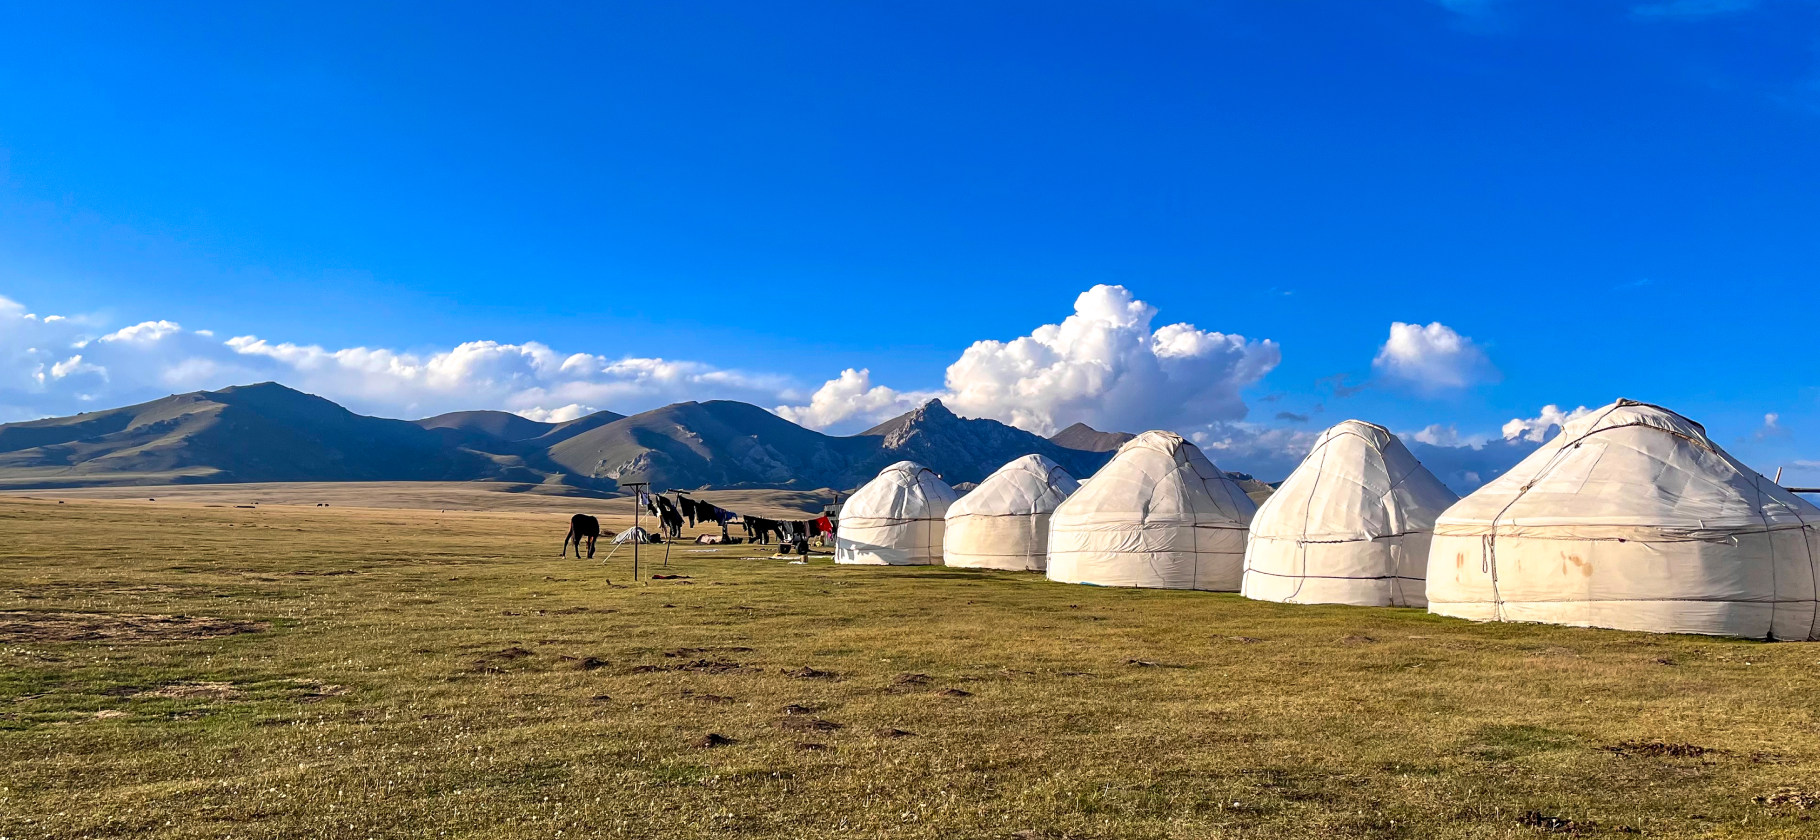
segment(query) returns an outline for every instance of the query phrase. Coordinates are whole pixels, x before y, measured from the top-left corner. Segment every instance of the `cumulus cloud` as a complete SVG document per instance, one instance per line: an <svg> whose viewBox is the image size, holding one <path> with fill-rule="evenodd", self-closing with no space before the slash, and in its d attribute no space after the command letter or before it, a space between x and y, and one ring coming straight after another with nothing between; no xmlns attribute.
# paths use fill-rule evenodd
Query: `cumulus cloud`
<svg viewBox="0 0 1820 840"><path fill-rule="evenodd" d="M1546 440L1550 430L1561 427L1572 421L1591 413L1591 409L1581 406L1570 412L1565 412L1556 405L1550 404L1543 407L1537 417L1528 419L1514 418L1506 423L1501 430L1505 440L1511 441L1518 440L1540 443Z"/></svg>
<svg viewBox="0 0 1820 840"><path fill-rule="evenodd" d="M1499 374L1481 347L1472 340L1440 322L1434 322L1424 326L1394 321L1390 328L1389 338L1373 360L1373 368L1384 379L1413 386L1420 390L1431 392L1464 388L1498 380Z"/></svg>
<svg viewBox="0 0 1820 840"><path fill-rule="evenodd" d="M898 413L934 395L962 416L993 418L1039 434L1052 434L1059 426L1078 421L1106 429L1186 428L1213 422L1242 420L1248 412L1240 391L1260 379L1280 362L1280 350L1274 342L1203 330L1185 322L1151 329L1157 310L1120 285L1097 285L1077 297L1072 315L1012 340L978 340L947 368L942 391L909 394L871 383L866 372L849 370L822 386L808 406L780 407L779 414L818 428Z"/></svg>
<svg viewBox="0 0 1820 840"><path fill-rule="evenodd" d="M842 371L840 376L825 383L812 394L808 406L779 406L774 411L786 419L809 428L824 429L840 425L874 425L915 408L939 393L933 392L901 392L886 386L872 384L869 369L847 369Z"/></svg>
<svg viewBox="0 0 1820 840"><path fill-rule="evenodd" d="M36 316L17 302L0 297L0 421L29 419L154 399L172 393L272 380L333 399L358 411L400 417L425 416L452 410L493 407L568 420L590 406L610 406L623 411L642 410L678 400L723 398L769 403L800 398L794 382L786 377L725 369L699 362L639 357L617 358L581 353L562 354L540 343L465 342L448 349L416 353L383 348L355 347L335 350L244 335L220 341L209 330L187 330L171 320L151 320L108 331L85 317Z"/></svg>
<svg viewBox="0 0 1820 840"><path fill-rule="evenodd" d="M518 415L534 421L550 423L562 423L595 413L601 409L575 403L552 409L546 409L542 407L534 407L517 411Z"/></svg>
<svg viewBox="0 0 1820 840"><path fill-rule="evenodd" d="M139 344L153 344L168 336L181 332L180 324L167 320L148 321L124 328L103 336L99 340L103 342L119 342Z"/></svg>
<svg viewBox="0 0 1820 840"><path fill-rule="evenodd" d="M1761 441L1789 436L1788 430L1780 425L1780 415L1776 413L1766 413L1762 425L1753 434L1754 440Z"/></svg>
<svg viewBox="0 0 1820 840"><path fill-rule="evenodd" d="M1242 472L1267 481L1277 481L1287 477L1304 459L1321 433L1307 428L1267 427L1245 422L1210 423L1186 434L1222 470Z"/></svg>
<svg viewBox="0 0 1820 840"><path fill-rule="evenodd" d="M1443 427L1439 424L1432 424L1411 435L1414 440L1427 444L1437 446L1462 446L1462 438L1456 426L1451 425Z"/></svg>

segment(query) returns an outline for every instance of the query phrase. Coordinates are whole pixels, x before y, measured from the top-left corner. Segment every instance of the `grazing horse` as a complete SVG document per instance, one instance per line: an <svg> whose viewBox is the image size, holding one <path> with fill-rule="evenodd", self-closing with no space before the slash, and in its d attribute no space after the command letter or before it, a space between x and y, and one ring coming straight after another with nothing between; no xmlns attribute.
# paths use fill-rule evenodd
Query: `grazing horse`
<svg viewBox="0 0 1820 840"><path fill-rule="evenodd" d="M571 519L569 530L564 539L562 556L566 557L570 541L573 540L577 559L581 558L582 541L585 537L587 544L587 556L590 560L594 556L596 539L601 535L601 528L596 517L584 514L575 514Z"/></svg>

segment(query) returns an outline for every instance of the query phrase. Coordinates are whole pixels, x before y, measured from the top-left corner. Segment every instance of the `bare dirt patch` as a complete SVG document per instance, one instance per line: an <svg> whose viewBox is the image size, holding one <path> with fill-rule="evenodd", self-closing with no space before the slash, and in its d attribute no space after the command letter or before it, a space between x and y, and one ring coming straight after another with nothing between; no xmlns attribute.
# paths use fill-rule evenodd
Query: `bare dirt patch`
<svg viewBox="0 0 1820 840"><path fill-rule="evenodd" d="M532 652L521 647L513 646L491 653L483 655L475 659L471 666L472 670L483 673L504 673L507 665L533 656Z"/></svg>
<svg viewBox="0 0 1820 840"><path fill-rule="evenodd" d="M890 685L885 688L888 693L910 693L925 690L933 680L929 675L918 673L904 673L896 676Z"/></svg>
<svg viewBox="0 0 1820 840"><path fill-rule="evenodd" d="M789 715L778 722L779 728L787 731L806 732L813 731L824 732L837 730L843 728L843 724L816 718L797 715Z"/></svg>
<svg viewBox="0 0 1820 840"><path fill-rule="evenodd" d="M1820 793L1791 787L1783 787L1769 794L1753 797L1752 802L1771 807L1789 807L1804 810L1820 807Z"/></svg>
<svg viewBox="0 0 1820 840"><path fill-rule="evenodd" d="M1591 829L1593 825L1567 818L1545 814L1539 811L1532 811L1525 812L1517 821L1519 825L1553 833L1578 835L1583 831Z"/></svg>
<svg viewBox="0 0 1820 840"><path fill-rule="evenodd" d="M199 683L175 683L137 694L136 697L190 700L224 701L234 699L242 695L231 683L221 682L201 682Z"/></svg>
<svg viewBox="0 0 1820 840"><path fill-rule="evenodd" d="M789 677L797 679L814 679L831 680L839 678L837 673L817 670L807 666L793 671L787 670L783 673Z"/></svg>
<svg viewBox="0 0 1820 840"><path fill-rule="evenodd" d="M1615 744L1603 746L1598 749L1622 756L1672 757L1677 758L1698 757L1719 752L1718 750L1685 743L1669 743L1658 740L1650 741L1635 741L1625 740Z"/></svg>
<svg viewBox="0 0 1820 840"><path fill-rule="evenodd" d="M269 622L242 621L206 616L19 611L0 611L0 642L52 642L97 641L111 643L157 642L199 640L268 630Z"/></svg>
<svg viewBox="0 0 1820 840"><path fill-rule="evenodd" d="M319 702L332 697L344 696L350 693L350 689L344 686L311 679L295 679L291 681L297 688L298 692L295 698L298 702L309 703Z"/></svg>

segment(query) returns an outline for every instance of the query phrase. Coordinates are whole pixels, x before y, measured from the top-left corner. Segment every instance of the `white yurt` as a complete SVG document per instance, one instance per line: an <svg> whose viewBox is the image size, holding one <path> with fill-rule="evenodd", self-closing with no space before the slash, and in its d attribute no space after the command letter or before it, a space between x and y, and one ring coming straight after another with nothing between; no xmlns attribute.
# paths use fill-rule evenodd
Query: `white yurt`
<svg viewBox="0 0 1820 840"><path fill-rule="evenodd" d="M1561 433L1504 475L1452 506L1437 522L1426 576L1430 612L1482 621L1526 621L1632 630L1799 640L1820 639L1816 613L1816 565L1820 557L1820 510L1733 458L1709 438L1701 425L1657 406L1622 399L1566 424Z"/></svg>
<svg viewBox="0 0 1820 840"><path fill-rule="evenodd" d="M1044 571L1047 565L1048 535L1052 512L1079 487L1077 481L1059 465L1044 456L1033 454L1010 461L947 509L943 551L946 566L1024 571Z"/></svg>
<svg viewBox="0 0 1820 840"><path fill-rule="evenodd" d="M888 467L852 495L842 506L836 537L836 562L843 564L894 565L939 565L943 563L944 516L957 497L951 487L930 469L912 461L900 461Z"/></svg>
<svg viewBox="0 0 1820 840"><path fill-rule="evenodd" d="M1170 432L1149 431L1125 443L1091 481L1063 502L1051 516L1047 577L1060 582L1112 586L1237 591L1241 584L1246 531L1256 506L1236 483L1215 467L1195 445Z"/></svg>
<svg viewBox="0 0 1820 840"><path fill-rule="evenodd" d="M1250 525L1242 593L1247 598L1293 603L1374 606L1425 606L1424 580L1435 520L1459 498L1416 459L1395 434L1379 426L1350 419L1323 432L1299 467L1260 505Z"/></svg>

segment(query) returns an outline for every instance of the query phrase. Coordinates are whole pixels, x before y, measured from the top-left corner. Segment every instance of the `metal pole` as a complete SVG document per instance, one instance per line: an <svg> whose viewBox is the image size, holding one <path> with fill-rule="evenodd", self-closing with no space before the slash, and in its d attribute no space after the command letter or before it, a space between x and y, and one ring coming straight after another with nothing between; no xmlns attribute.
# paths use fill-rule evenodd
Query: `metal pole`
<svg viewBox="0 0 1820 840"><path fill-rule="evenodd" d="M635 482L622 485L632 489L634 509L634 528L630 539L634 546L633 554L634 564L634 581L638 582L640 573L639 562L639 543L643 541L638 534L640 519L640 506L638 497L644 488L648 488L649 484L644 482Z"/></svg>

